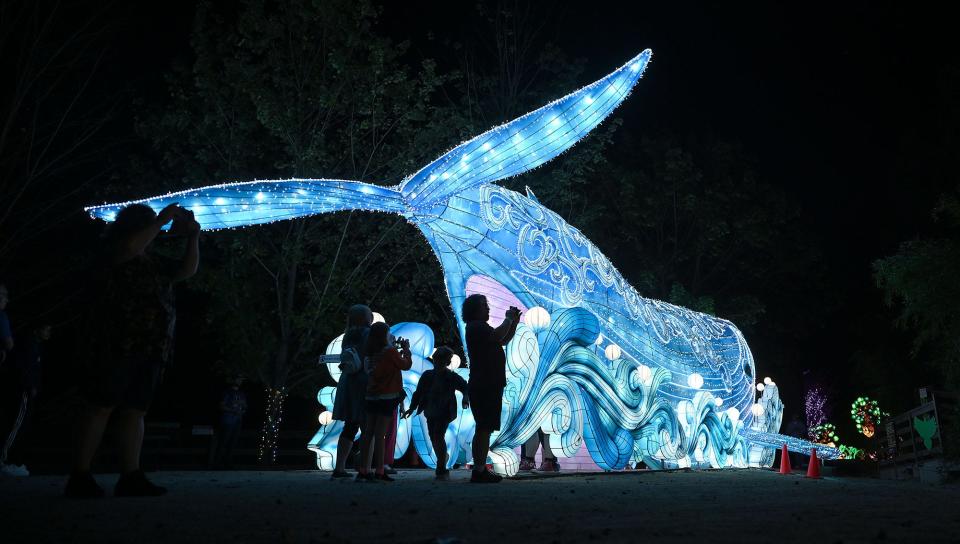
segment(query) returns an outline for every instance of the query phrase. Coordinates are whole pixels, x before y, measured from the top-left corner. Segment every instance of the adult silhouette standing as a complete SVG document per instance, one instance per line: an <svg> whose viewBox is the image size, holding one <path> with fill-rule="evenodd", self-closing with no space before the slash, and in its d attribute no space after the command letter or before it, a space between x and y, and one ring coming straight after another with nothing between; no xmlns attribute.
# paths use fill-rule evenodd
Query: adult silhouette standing
<svg viewBox="0 0 960 544"><path fill-rule="evenodd" d="M140 469L140 456L144 433L144 417L162 380L163 370L171 355L175 320L173 284L195 275L199 261L199 225L191 212L172 203L157 214L144 204L131 204L118 212L115 221L107 229L94 276L87 335L86 370L81 390L87 404L78 421L74 467L64 492L70 498L91 498L105 495L91 474L91 464L111 415L115 418L120 436L119 451L121 474L114 491L115 496L155 496L164 494L166 489L151 483ZM168 260L151 254L148 249L163 227L172 221L170 236L184 236L188 240L181 260Z"/></svg>
<svg viewBox="0 0 960 544"><path fill-rule="evenodd" d="M489 443L492 432L500 429L500 420L503 392L506 385L506 359L504 347L513 337L520 319L520 310L512 306L508 311L502 323L496 329L488 324L490 311L486 296L475 294L466 298L462 307L462 314L466 325L465 332L470 371L468 387L476 429L472 444L473 464L471 483L497 483L503 478L486 470L486 461L489 450Z"/></svg>

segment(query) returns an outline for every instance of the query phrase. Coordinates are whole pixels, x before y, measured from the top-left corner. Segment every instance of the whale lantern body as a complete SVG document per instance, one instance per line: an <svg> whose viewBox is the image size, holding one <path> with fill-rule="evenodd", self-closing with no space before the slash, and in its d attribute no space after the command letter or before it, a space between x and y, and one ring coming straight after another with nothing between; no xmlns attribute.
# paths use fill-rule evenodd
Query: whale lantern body
<svg viewBox="0 0 960 544"><path fill-rule="evenodd" d="M814 446L822 458L835 458L837 450L778 434L782 409L775 386L767 388L754 411L755 366L741 331L725 320L640 296L585 236L539 202L528 189L526 196L493 184L541 165L573 146L617 107L636 84L652 56L648 49L606 77L532 112L464 142L392 188L345 180L303 179L244 182L209 186L136 201L85 208L92 216L110 221L123 206L140 201L158 210L174 201L191 210L205 230L234 228L345 210L362 210L401 214L422 231L441 263L448 294L463 337L462 302L472 292L486 293L491 302L491 319L501 318L507 305L542 309L548 324L522 325L507 350L508 372L503 429L494 436L490 453L498 471L509 474L516 470L515 448L540 427L551 435L550 448L562 455L573 455L584 442L596 465L609 470L642 460L652 466L743 466L772 464L771 449L786 443L791 450L806 453ZM429 462L433 458L422 421L402 422L398 451L401 455L413 433L419 453ZM460 416L447 434L451 450L466 449L473 427ZM335 424L320 432L312 447L329 458L339 430ZM410 392L424 367L429 350L414 356L418 363L404 385ZM320 393L330 402L333 392ZM424 340L432 348L432 333Z"/></svg>

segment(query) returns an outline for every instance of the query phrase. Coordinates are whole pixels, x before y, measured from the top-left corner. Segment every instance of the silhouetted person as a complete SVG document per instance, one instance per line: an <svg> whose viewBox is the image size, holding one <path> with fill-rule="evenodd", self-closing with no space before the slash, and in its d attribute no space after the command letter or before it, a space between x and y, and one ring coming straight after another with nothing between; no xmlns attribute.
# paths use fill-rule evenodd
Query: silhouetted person
<svg viewBox="0 0 960 544"><path fill-rule="evenodd" d="M361 455L357 478L358 482L383 480L388 482L394 480L384 473L383 456L387 426L403 398L402 370L410 370L412 364L411 353L408 340L397 338L395 344L390 342L389 326L385 323L375 323L370 328L366 349L367 355L364 361L365 369L369 377L366 394L365 420L361 435ZM372 467L375 473L369 473Z"/></svg>
<svg viewBox="0 0 960 544"><path fill-rule="evenodd" d="M369 307L362 305L354 305L349 309L346 329L341 344L341 350L356 349L361 366L355 369L346 369L341 365L342 372L337 385L332 414L332 418L344 422L344 426L339 438L333 478L350 477L345 468L346 461L352 449L356 435L365 420L366 393L368 378L361 365L366 355L366 347L370 327L373 321L373 314Z"/></svg>
<svg viewBox="0 0 960 544"><path fill-rule="evenodd" d="M430 359L435 369L427 370L421 375L407 411L402 416L406 418L415 413L424 412L427 420L428 433L436 458L436 479L445 481L449 479L448 462L445 437L446 429L456 417L457 412L455 392L459 390L463 395L462 406L465 410L469 405L467 382L449 368L454 353L449 347L440 346Z"/></svg>
<svg viewBox="0 0 960 544"><path fill-rule="evenodd" d="M25 468L15 466L7 466L8 461L14 457L12 453L18 437L25 431L32 413L36 398L40 390L42 375L42 344L50 338L50 325L41 325L33 330L30 336L24 341L19 342L8 358L13 391L12 397L15 401L13 416L0 453L0 464L6 472L17 475L29 475Z"/></svg>
<svg viewBox="0 0 960 544"><path fill-rule="evenodd" d="M489 326L489 308L485 295L475 294L466 298L462 307L462 313L466 326L465 336L470 368L469 393L476 429L472 444L473 466L472 483L497 483L503 478L488 471L486 467L490 436L494 430L499 430L503 391L506 385L506 359L504 347L514 336L520 317L520 310L512 306L508 311L502 323L496 328Z"/></svg>
<svg viewBox="0 0 960 544"><path fill-rule="evenodd" d="M145 204L133 204L121 209L105 234L103 252L100 257L88 334L89 346L86 376L80 390L88 404L77 423L77 441L73 469L65 491L67 496L75 498L98 497L104 494L89 470L111 414L116 417L120 436L119 451L121 474L114 491L115 496L152 496L164 494L167 490L148 481L139 466L144 430L143 420L162 378L163 369L171 354L175 316L172 284L195 275L199 260L198 241L200 226L189 211L171 203L158 214ZM149 254L148 249L163 227L172 221L170 234L187 237L186 251L180 261L168 261Z"/></svg>
<svg viewBox="0 0 960 544"><path fill-rule="evenodd" d="M243 418L248 406L246 394L242 391L241 386L243 381L242 377L235 377L230 380L229 386L225 392L219 405L220 416L214 437L214 446L210 464L212 468L232 469L231 456L241 431Z"/></svg>
<svg viewBox="0 0 960 544"><path fill-rule="evenodd" d="M538 470L544 472L559 472L560 468L559 462L549 446L549 435L538 429L523 445L521 451L521 458L519 470L524 471L530 471L536 469L535 457L537 451L542 445L542 459L541 464Z"/></svg>

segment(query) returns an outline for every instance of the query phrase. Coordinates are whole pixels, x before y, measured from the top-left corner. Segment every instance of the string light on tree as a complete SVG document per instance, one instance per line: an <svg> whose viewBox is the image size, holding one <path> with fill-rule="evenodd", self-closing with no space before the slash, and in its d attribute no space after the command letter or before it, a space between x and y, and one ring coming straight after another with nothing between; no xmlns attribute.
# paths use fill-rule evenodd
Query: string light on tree
<svg viewBox="0 0 960 544"><path fill-rule="evenodd" d="M883 412L879 407L876 401L868 397L858 397L851 406L851 416L856 425L858 432L869 438L874 436L876 430L876 426L881 423L882 418L889 415Z"/></svg>

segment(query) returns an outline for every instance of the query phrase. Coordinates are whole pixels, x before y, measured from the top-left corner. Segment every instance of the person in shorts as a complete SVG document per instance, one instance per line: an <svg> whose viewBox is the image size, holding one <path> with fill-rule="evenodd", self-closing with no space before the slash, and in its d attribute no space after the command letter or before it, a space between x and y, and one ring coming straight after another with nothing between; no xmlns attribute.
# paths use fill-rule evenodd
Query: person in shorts
<svg viewBox="0 0 960 544"><path fill-rule="evenodd" d="M364 426L361 432L361 454L356 481L394 481L391 477L384 472L384 448L387 426L403 398L402 371L411 369L412 357L408 340L400 338L393 341L387 323L374 323L370 328L366 349L367 356L364 361L364 371L368 373L369 379L367 387Z"/></svg>
<svg viewBox="0 0 960 544"><path fill-rule="evenodd" d="M173 204L156 213L145 204L131 204L120 210L105 234L103 246L91 284L89 305L91 313L87 318L87 360L81 391L87 405L77 422L77 440L72 471L65 490L66 496L72 498L101 497L104 493L91 474L91 465L109 419L114 417L120 435L119 452L121 475L114 489L114 496L155 496L164 494L166 489L151 483L140 469L140 455L144 432L144 416L152 402L171 354L175 319L173 284L195 275L199 261L198 239L201 227L190 211ZM169 235L187 238L186 248L181 260L166 260L149 253L149 248L164 226L172 222Z"/></svg>
<svg viewBox="0 0 960 544"><path fill-rule="evenodd" d="M468 387L476 429L472 445L473 467L471 483L497 483L503 478L486 470L486 464L491 433L500 429L500 421L503 393L506 383L506 359L504 347L513 338L520 320L520 309L511 306L501 324L495 328L489 325L490 311L486 296L475 293L466 298L462 306L462 315L465 322L465 335L470 368L470 375Z"/></svg>
<svg viewBox="0 0 960 544"><path fill-rule="evenodd" d="M421 375L407 411L402 416L406 418L415 413L425 413L429 435L436 458L436 479L445 481L449 479L447 451L445 437L446 430L457 414L455 390L463 394L462 406L463 410L469 407L467 383L463 378L449 368L454 352L449 347L440 346L430 359L435 369L428 370Z"/></svg>

